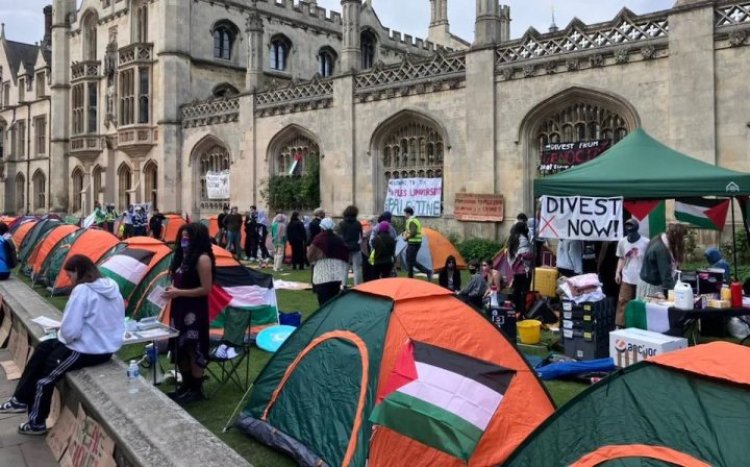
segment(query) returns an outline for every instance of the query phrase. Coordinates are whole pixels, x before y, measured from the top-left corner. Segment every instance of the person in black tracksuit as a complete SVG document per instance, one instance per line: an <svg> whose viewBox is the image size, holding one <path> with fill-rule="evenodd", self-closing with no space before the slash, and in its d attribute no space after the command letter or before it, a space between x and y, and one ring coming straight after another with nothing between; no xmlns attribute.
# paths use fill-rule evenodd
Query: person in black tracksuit
<svg viewBox="0 0 750 467"><path fill-rule="evenodd" d="M252 205L250 211L246 214L244 222L245 236L245 243L244 247L246 256L248 260L252 260L256 259L258 251L258 245L259 239L256 207Z"/></svg>
<svg viewBox="0 0 750 467"><path fill-rule="evenodd" d="M293 212L288 226L287 227L287 239L291 246L292 252L292 269L304 270L305 262L305 247L307 240L307 234L304 227L304 224L301 220L298 212Z"/></svg>

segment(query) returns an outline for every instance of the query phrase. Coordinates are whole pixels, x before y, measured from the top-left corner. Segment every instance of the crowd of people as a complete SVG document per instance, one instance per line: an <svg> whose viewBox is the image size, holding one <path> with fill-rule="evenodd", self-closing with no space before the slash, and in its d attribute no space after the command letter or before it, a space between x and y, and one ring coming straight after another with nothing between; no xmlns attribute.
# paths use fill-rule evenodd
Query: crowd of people
<svg viewBox="0 0 750 467"><path fill-rule="evenodd" d="M109 232L117 235L122 238L128 238L138 236L145 236L149 235L155 238L161 238L165 216L158 211L155 207L150 217L143 206L129 205L126 211L121 214L117 213L114 204L108 204L104 209L99 202L95 202L93 217L93 225ZM119 222L119 231L115 231Z"/></svg>

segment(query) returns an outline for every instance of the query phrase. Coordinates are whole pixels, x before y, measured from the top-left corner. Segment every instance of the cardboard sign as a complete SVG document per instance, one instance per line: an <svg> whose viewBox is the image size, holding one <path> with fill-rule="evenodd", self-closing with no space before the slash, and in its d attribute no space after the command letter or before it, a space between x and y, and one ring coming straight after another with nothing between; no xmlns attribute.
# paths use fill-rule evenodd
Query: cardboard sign
<svg viewBox="0 0 750 467"><path fill-rule="evenodd" d="M59 462L68 445L73 432L77 429L77 421L71 410L64 406L57 422L49 432L46 439L47 443L55 458L55 460Z"/></svg>
<svg viewBox="0 0 750 467"><path fill-rule="evenodd" d="M552 143L545 146L540 158L540 164L538 168L538 174L541 176L548 176L566 170L570 168L590 161L597 157L607 150L612 146L612 140L596 140L592 141L587 141L571 143Z"/></svg>
<svg viewBox="0 0 750 467"><path fill-rule="evenodd" d="M7 312L4 315L2 322L2 325L0 325L0 347L2 347L5 343L10 334L12 326L12 314Z"/></svg>
<svg viewBox="0 0 750 467"><path fill-rule="evenodd" d="M622 236L623 198L568 197L543 196L541 200L541 210L538 237L543 238L568 239L598 241L618 241Z"/></svg>
<svg viewBox="0 0 750 467"><path fill-rule="evenodd" d="M61 467L112 467L116 466L113 456L115 444L99 423L86 415L83 409L80 405L76 426L71 438L66 451L60 463Z"/></svg>
<svg viewBox="0 0 750 467"><path fill-rule="evenodd" d="M504 219L504 199L502 195L482 194L457 193L455 199L455 204L454 213L456 220L462 221L481 222L502 222Z"/></svg>
<svg viewBox="0 0 750 467"><path fill-rule="evenodd" d="M409 178L407 179L391 179L389 182L384 206L384 210L400 216L406 207L414 208L415 216L420 217L441 217L442 213L442 178Z"/></svg>

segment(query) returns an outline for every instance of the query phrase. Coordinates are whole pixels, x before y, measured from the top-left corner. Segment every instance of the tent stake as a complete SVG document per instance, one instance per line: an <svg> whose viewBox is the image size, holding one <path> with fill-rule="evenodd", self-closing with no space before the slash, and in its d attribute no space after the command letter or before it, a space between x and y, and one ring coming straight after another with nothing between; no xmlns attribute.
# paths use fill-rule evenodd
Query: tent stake
<svg viewBox="0 0 750 467"><path fill-rule="evenodd" d="M250 391L253 389L254 383L252 383L247 390L235 408L232 414L223 428L221 433L227 433L230 428L235 417L240 408Z"/></svg>

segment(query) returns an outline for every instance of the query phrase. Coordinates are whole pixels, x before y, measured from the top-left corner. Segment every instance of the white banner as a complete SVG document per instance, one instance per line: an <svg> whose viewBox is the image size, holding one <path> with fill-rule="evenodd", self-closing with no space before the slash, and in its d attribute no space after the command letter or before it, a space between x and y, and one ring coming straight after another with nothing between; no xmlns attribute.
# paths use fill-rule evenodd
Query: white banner
<svg viewBox="0 0 750 467"><path fill-rule="evenodd" d="M397 216L403 215L403 210L409 206L413 208L416 217L441 217L442 183L442 178L410 178L406 179L393 179L389 180L384 209L392 213Z"/></svg>
<svg viewBox="0 0 750 467"><path fill-rule="evenodd" d="M230 199L230 192L229 171L224 171L218 172L208 171L205 176L207 195L209 199Z"/></svg>
<svg viewBox="0 0 750 467"><path fill-rule="evenodd" d="M544 238L568 239L602 241L618 241L622 236L623 198L600 198L579 196L575 197L565 197L543 196L541 200L541 210L538 237Z"/></svg>

